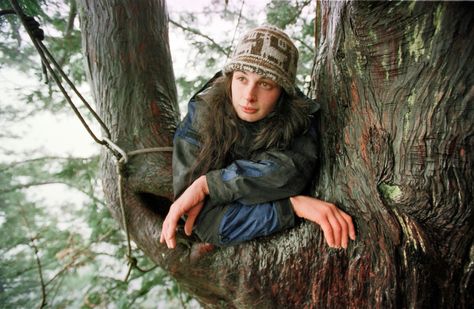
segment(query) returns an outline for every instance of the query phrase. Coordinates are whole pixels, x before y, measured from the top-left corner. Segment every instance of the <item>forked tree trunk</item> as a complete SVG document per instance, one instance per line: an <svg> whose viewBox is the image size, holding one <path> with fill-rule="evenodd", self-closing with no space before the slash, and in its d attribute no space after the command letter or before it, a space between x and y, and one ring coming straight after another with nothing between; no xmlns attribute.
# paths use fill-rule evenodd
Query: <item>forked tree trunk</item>
<svg viewBox="0 0 474 309"><path fill-rule="evenodd" d="M126 208L133 238L146 253L172 275L201 302L210 307L267 308L313 307L317 308L472 307L473 274L473 204L472 200L473 160L474 31L473 6L469 4L442 3L321 2L317 5L315 70L313 74L314 94L321 104L321 166L314 193L324 199L334 202L353 216L357 225L358 238L346 251L327 248L318 226L306 222L289 231L242 245L191 256L196 244L180 232L178 249L170 251L158 243L161 224L171 198L170 154L137 155L127 166ZM174 128L178 118L175 91L168 47L166 9L162 1L131 1L81 0L81 13L84 49L96 101L102 115L113 132L113 139L127 151L148 147L171 145ZM103 175L105 191L112 213L119 220L115 169L112 158L104 155Z"/></svg>

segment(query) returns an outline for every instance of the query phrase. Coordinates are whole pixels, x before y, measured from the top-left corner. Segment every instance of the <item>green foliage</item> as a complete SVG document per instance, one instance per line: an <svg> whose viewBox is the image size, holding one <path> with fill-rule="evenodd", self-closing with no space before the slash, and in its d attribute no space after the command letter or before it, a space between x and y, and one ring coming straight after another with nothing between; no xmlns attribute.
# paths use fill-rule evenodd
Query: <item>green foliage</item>
<svg viewBox="0 0 474 309"><path fill-rule="evenodd" d="M42 6L46 4L46 0L39 1L37 0L21 0L23 1L18 1L20 2L25 13L25 14L30 15L40 15L44 14L44 11L42 10ZM11 8L11 5L9 0L0 0L0 8L3 9L7 9Z"/></svg>
<svg viewBox="0 0 474 309"><path fill-rule="evenodd" d="M22 158L34 157L16 162L0 162L0 232L2 236L0 242L0 308L34 308L38 307L59 308L90 308L95 306L126 308L136 306L146 308L158 300L173 302L179 295L167 293L168 289L177 285L160 269L156 268L144 274L133 271L129 284L122 281L128 268L124 258L126 251L124 235L104 204L98 175L99 165L98 156L81 158L44 155L40 153L20 154ZM39 2L21 3L27 14L35 16L46 33L45 44L74 83L79 86L85 81L79 29L73 27L76 16L74 1L67 3L57 0L34 6ZM17 90L22 105L2 105L0 111L2 119L2 138L20 139L22 133L10 132L11 124L30 119L35 114L49 112L71 112L53 81L47 85L39 83L37 87L24 92L20 83ZM24 72L33 79L41 80L41 68L38 55L27 38L16 16L9 16L2 19L0 31L0 55L2 59L2 68L12 68ZM64 201L57 205L51 205L48 200L35 198L30 192L53 185L62 187L60 195L66 191L79 192L77 201ZM133 255L138 258L140 267L152 269L153 263L137 249ZM16 151L0 146L0 156L16 156Z"/></svg>
<svg viewBox="0 0 474 309"><path fill-rule="evenodd" d="M293 39L299 51L298 72L297 78L299 87L304 90L309 90L309 85L307 81L311 74L314 57L314 18L315 14L314 1L307 0L303 1L293 0L289 1L273 0L267 4L267 19L268 23L285 30Z"/></svg>
<svg viewBox="0 0 474 309"><path fill-rule="evenodd" d="M147 273L133 272L129 284L122 281L126 267L124 257L126 250L124 236L104 205L97 181L98 157L86 158L69 158L46 157L20 162L0 165L0 233L5 236L0 239L0 308L27 308L38 307L44 299L48 306L53 308L66 306L89 308L95 304L104 307L114 304L120 308L129 308L137 304L140 308L144 303L158 299L165 299L172 302L181 292L176 295L175 289L176 283L167 277L163 270L156 268ZM83 193L87 197L79 208L71 204L61 205L64 210L64 216L55 216L43 201L29 201L23 190L46 183L61 183ZM153 268L153 263L136 248L133 255L138 258L141 267L145 269Z"/></svg>
<svg viewBox="0 0 474 309"><path fill-rule="evenodd" d="M279 27L279 28L284 29L289 25L294 24L301 13L301 6L306 6L312 1L305 1L302 5L297 1L292 1L272 0L267 6L267 19L269 23Z"/></svg>
<svg viewBox="0 0 474 309"><path fill-rule="evenodd" d="M180 76L176 78L176 83L178 90L179 97L183 98L184 99L179 102L185 102L185 98L190 98L194 93L194 92L205 84L209 78L209 77L202 76L200 75L195 78L191 79L187 79L187 77L185 76Z"/></svg>
<svg viewBox="0 0 474 309"><path fill-rule="evenodd" d="M40 24L45 33L44 43L69 77L75 81L76 85L80 85L85 82L85 74L81 49L81 35L74 22L77 18L77 12L75 0L67 1L61 0L39 1L30 0L28 1L20 1L20 5L26 14L35 18ZM30 74L43 82L43 86L28 94L22 94L21 100L32 105L32 111L38 111L48 110L55 113L68 111L68 107L66 102L55 85L51 87L45 84L46 78L42 72L41 59L21 23L19 18L15 15L0 16L0 56L2 60L0 67L6 66ZM0 0L0 9L11 9L10 1Z"/></svg>

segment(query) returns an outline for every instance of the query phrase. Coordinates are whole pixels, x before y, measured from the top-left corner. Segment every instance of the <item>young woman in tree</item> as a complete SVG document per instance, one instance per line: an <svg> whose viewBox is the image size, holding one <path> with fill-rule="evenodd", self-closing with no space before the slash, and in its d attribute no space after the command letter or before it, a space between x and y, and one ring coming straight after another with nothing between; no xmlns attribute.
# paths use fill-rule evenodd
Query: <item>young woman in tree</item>
<svg viewBox="0 0 474 309"><path fill-rule="evenodd" d="M317 109L316 103L303 95L295 86L298 52L294 44L284 32L272 26L262 26L254 29L244 35L235 50L232 58L225 66L222 73L218 74L199 92L189 101L188 112L175 133L173 159L173 182L176 199L163 223L160 241L173 249L176 245L176 230L179 219L186 214L185 233L190 236L193 231L203 242L219 246L233 245L259 237L272 234L295 225L296 217L307 219L320 225L329 246L347 248L348 238L355 239L354 227L350 216L330 203L300 194L307 190L315 170L317 152L311 114Z"/></svg>

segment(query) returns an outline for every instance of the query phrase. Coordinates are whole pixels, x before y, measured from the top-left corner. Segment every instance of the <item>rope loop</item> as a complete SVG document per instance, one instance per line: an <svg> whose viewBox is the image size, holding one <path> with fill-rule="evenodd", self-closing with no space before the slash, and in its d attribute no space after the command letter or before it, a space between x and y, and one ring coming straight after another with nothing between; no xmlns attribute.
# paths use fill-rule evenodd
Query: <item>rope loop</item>
<svg viewBox="0 0 474 309"><path fill-rule="evenodd" d="M125 170L130 157L135 155L159 152L170 152L174 149L171 147L159 147L139 149L128 153L108 138L104 138L108 149L111 150L116 159L115 159L117 178L117 185L119 201L120 210L122 217L122 225L125 231L127 242L127 256L129 268L125 277L124 281L128 281L130 275L133 267L143 273L153 270L155 267L145 270L139 267L137 259L133 257L130 234L128 227L128 218L125 206L123 189L124 187Z"/></svg>
<svg viewBox="0 0 474 309"><path fill-rule="evenodd" d="M104 141L106 146L112 153L116 158L119 161L123 161L125 165L127 162L128 164L128 156L126 152L115 143L110 140L109 138L105 137L104 136L103 141Z"/></svg>

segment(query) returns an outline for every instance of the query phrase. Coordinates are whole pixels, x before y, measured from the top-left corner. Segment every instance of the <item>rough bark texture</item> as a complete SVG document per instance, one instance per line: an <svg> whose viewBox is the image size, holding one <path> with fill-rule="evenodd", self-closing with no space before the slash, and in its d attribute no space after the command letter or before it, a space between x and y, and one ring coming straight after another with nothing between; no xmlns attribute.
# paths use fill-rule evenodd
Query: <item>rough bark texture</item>
<svg viewBox="0 0 474 309"><path fill-rule="evenodd" d="M126 187L127 213L133 238L142 249L203 303L210 307L267 308L329 308L414 308L431 307L466 308L474 306L472 295L474 261L472 200L473 164L474 28L473 5L464 3L319 2L317 7L314 94L321 104L321 166L314 193L322 198L334 202L353 216L357 225L358 239L345 251L327 248L318 226L306 222L287 232L237 246L196 255L194 241L179 233L179 247L171 252L158 243L160 226L171 197L170 154L137 156L129 165ZM101 114L113 131L113 139L127 150L170 144L177 116L175 91L167 42L167 19L164 5L157 1L131 1L81 0L81 18L85 50L95 97ZM113 213L118 219L115 172L111 157L104 156L104 188Z"/></svg>
<svg viewBox="0 0 474 309"><path fill-rule="evenodd" d="M173 133L179 118L174 77L168 40L168 20L165 1L80 0L79 5L83 47L89 79L98 111L112 134L111 140L127 152L139 149L172 145ZM165 214L172 198L171 177L171 152L143 154L131 157L125 171L124 195L129 231L135 241L143 248L156 248L160 230L156 219ZM114 217L122 224L119 202L115 158L107 151L103 151L101 168L104 190L108 204ZM152 256L157 256L156 251L149 249L144 250Z"/></svg>
<svg viewBox="0 0 474 309"><path fill-rule="evenodd" d="M319 194L342 205L357 218L359 241L354 250L349 250L348 271L337 280L339 289L348 291L346 298L351 306L361 303L370 307L465 307L472 306L473 236L473 141L474 53L474 5L466 3L330 3L318 4L318 19L317 53L314 77L315 95L323 105L321 124L324 162L320 177ZM332 286L322 279L317 302L322 301Z"/></svg>

